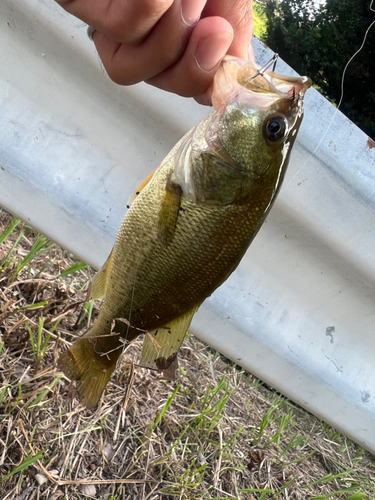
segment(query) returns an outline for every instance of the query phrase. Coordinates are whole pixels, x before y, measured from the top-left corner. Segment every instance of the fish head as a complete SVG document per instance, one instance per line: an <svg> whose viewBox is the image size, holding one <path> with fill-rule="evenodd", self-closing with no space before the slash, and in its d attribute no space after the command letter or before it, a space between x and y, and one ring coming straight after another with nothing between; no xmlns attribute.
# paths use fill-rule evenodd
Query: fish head
<svg viewBox="0 0 375 500"><path fill-rule="evenodd" d="M248 199L254 189L265 188L268 192L277 193L283 179L292 147L297 135L303 116L303 104L305 92L311 85L311 80L306 77L293 77L281 75L258 66L253 62L226 55L214 79L212 99L214 111L186 134L173 152L175 178L183 193L197 203L220 205L227 205L237 201Z"/></svg>
<svg viewBox="0 0 375 500"><path fill-rule="evenodd" d="M245 171L255 177L259 177L270 168L274 167L280 169L287 161L303 117L303 104L305 92L311 85L311 80L307 77L293 77L281 75L257 66L254 62L228 56L223 61L215 77L212 98L215 111L213 119L206 131L206 140L210 147L240 171Z"/></svg>

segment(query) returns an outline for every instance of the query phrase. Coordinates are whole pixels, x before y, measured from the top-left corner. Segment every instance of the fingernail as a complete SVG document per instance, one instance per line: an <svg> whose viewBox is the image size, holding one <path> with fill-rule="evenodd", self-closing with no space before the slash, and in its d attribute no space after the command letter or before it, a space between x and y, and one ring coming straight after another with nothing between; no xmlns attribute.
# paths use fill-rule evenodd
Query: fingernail
<svg viewBox="0 0 375 500"><path fill-rule="evenodd" d="M233 34L230 32L222 32L224 33L209 36L201 40L198 44L196 52L196 63L200 69L207 72L212 71L225 55L233 39Z"/></svg>
<svg viewBox="0 0 375 500"><path fill-rule="evenodd" d="M199 104L206 106L211 106L212 108L212 100L208 98L203 95L202 96L194 97L195 101Z"/></svg>
<svg viewBox="0 0 375 500"><path fill-rule="evenodd" d="M206 1L198 0L182 0L181 5L181 15L183 20L186 25L191 26L195 25L199 19L202 11Z"/></svg>

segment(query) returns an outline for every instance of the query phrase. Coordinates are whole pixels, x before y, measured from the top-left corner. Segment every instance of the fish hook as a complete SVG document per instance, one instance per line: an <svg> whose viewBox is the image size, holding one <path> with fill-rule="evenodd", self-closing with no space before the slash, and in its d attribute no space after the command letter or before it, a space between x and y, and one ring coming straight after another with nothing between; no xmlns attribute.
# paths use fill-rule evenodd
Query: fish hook
<svg viewBox="0 0 375 500"><path fill-rule="evenodd" d="M256 71L255 75L251 77L251 80L249 81L253 81L257 76L264 76L264 72L272 65L272 70L274 73L277 64L278 58L279 57L277 53L275 53L272 57L266 64Z"/></svg>

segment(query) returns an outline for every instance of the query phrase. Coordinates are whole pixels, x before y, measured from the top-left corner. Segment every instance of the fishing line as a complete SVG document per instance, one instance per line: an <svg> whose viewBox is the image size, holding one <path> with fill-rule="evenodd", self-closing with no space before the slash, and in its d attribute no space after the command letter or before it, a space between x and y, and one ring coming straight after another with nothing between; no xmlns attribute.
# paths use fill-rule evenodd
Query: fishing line
<svg viewBox="0 0 375 500"><path fill-rule="evenodd" d="M310 154L305 162L290 180L287 185L288 187L292 182L301 172L319 148L327 134L339 110L343 100L344 94L344 82L347 69L350 64L353 60L362 50L364 46L367 39L368 34L370 30L375 24L375 20L370 23L364 35L362 43L358 50L352 55L346 64L343 71L341 81L341 93L340 97L339 102L334 112L326 130L319 142L315 148ZM375 9L373 6L375 0L371 0L369 10L375 13Z"/></svg>
<svg viewBox="0 0 375 500"><path fill-rule="evenodd" d="M135 291L136 281L138 273L139 265L140 265L140 261L138 261L135 273L134 281L132 291L130 306L129 316L126 334L125 336L125 340L127 339L131 323L130 324L133 307L133 306Z"/></svg>

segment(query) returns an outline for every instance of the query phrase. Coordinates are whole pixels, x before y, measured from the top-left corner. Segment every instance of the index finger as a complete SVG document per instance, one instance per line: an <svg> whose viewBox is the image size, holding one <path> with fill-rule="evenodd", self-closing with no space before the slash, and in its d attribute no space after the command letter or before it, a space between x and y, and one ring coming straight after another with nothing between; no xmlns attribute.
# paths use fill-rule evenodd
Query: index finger
<svg viewBox="0 0 375 500"><path fill-rule="evenodd" d="M126 0L54 0L68 12L109 37L121 43L137 43L143 39L173 3L173 0L138 0L135 2Z"/></svg>

